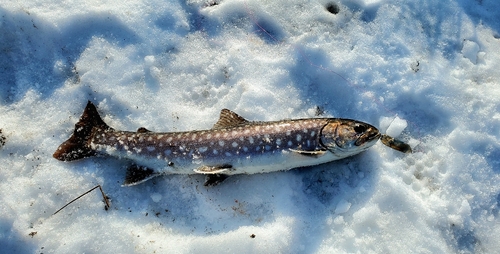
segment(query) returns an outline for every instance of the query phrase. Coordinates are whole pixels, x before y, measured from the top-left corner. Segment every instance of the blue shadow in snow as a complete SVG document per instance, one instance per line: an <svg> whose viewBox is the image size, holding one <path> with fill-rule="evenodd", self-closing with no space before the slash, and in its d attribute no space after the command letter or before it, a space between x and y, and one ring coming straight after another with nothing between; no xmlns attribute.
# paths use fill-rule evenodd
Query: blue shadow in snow
<svg viewBox="0 0 500 254"><path fill-rule="evenodd" d="M32 253L36 252L36 246L26 241L27 238L30 239L28 235L24 237L20 236L13 227L11 222L4 219L0 219L0 246L2 246L3 253ZM36 237L35 233L32 237Z"/></svg>
<svg viewBox="0 0 500 254"><path fill-rule="evenodd" d="M476 25L481 24L490 28L495 32L494 37L500 39L500 1L488 1L478 0L474 1L456 0L457 4L462 7L463 10Z"/></svg>
<svg viewBox="0 0 500 254"><path fill-rule="evenodd" d="M83 15L69 17L67 23L59 22L65 25L57 27L33 14L26 11L13 12L0 8L0 21L2 25L2 36L0 36L0 85L0 103L12 103L18 101L29 90L34 90L43 97L49 96L54 90L63 85L67 79L79 82L78 71L75 67L75 63L90 41L96 37L101 38L122 47L139 41L135 33L124 24L116 17L106 12L90 13ZM62 70L55 70L57 62L62 62Z"/></svg>

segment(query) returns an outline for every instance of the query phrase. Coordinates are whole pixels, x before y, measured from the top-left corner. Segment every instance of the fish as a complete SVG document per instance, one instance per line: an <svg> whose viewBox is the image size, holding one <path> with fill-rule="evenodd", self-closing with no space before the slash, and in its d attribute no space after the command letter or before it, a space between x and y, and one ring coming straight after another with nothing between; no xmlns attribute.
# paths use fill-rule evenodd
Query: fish
<svg viewBox="0 0 500 254"><path fill-rule="evenodd" d="M127 169L123 186L133 186L158 176L170 174L206 174L205 186L217 185L231 175L265 173L317 165L349 157L365 151L376 143L382 135L376 127L360 121L342 118L311 118L274 121L250 121L227 109L222 109L218 120L211 129L177 132L153 132L143 127L138 128L137 131L120 131L108 126L102 119L93 103L89 100L84 111L69 139L62 143L53 154L54 158L61 161L72 161L99 155L105 155L131 160L132 164Z"/></svg>

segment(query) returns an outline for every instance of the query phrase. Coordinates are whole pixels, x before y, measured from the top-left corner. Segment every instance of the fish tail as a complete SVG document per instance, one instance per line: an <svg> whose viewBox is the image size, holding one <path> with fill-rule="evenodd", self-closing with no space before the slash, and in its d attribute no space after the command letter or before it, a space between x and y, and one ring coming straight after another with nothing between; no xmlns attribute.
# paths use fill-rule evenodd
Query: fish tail
<svg viewBox="0 0 500 254"><path fill-rule="evenodd" d="M90 140L93 134L97 130L114 130L104 122L99 115L95 106L92 102L89 101L79 121L75 125L74 131L71 137L60 145L53 155L54 158L63 161L71 161L93 156L97 153L90 147Z"/></svg>

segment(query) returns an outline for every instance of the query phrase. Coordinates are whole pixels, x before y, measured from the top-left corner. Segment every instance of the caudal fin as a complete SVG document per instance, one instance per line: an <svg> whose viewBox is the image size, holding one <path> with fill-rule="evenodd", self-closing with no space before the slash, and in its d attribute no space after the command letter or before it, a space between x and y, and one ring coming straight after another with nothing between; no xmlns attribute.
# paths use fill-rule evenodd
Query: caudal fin
<svg viewBox="0 0 500 254"><path fill-rule="evenodd" d="M71 161L93 156L97 153L90 147L90 139L93 133L96 129L101 130L112 130L100 117L94 104L89 101L78 123L76 123L74 131L71 137L66 141L60 145L53 155L54 158L63 161Z"/></svg>

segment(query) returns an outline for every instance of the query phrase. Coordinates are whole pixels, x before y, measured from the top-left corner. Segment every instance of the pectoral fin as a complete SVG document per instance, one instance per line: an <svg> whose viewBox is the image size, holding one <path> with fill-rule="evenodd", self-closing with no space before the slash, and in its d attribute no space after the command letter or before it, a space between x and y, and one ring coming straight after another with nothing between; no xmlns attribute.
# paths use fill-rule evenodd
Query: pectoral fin
<svg viewBox="0 0 500 254"><path fill-rule="evenodd" d="M145 133L152 132L144 127L140 127L139 129L138 127L137 133Z"/></svg>
<svg viewBox="0 0 500 254"><path fill-rule="evenodd" d="M205 181L204 186L215 186L222 182L229 177L229 175L219 174L207 174L206 177Z"/></svg>
<svg viewBox="0 0 500 254"><path fill-rule="evenodd" d="M318 157L323 155L327 152L324 150L318 150L310 151L300 150L292 149L290 148L289 150L295 153L299 153L299 154L307 156Z"/></svg>
<svg viewBox="0 0 500 254"><path fill-rule="evenodd" d="M232 168L232 166L230 165L211 166L205 166L205 165L193 170L195 171L194 172L202 174L219 174L230 171Z"/></svg>
<svg viewBox="0 0 500 254"><path fill-rule="evenodd" d="M125 180L122 186L131 186L139 184L159 175L160 174L151 169L143 166L133 165L127 169L126 174Z"/></svg>

